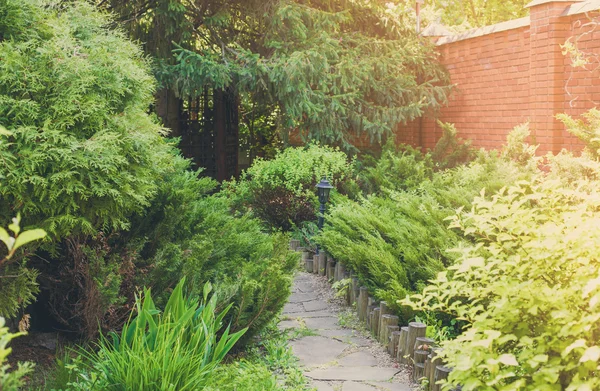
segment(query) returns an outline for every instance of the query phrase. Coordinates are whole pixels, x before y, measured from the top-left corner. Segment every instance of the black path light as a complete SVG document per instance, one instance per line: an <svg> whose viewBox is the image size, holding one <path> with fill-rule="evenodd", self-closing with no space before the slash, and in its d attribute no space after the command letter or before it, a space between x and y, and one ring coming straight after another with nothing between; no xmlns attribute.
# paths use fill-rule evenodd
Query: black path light
<svg viewBox="0 0 600 391"><path fill-rule="evenodd" d="M317 185L318 197L320 205L318 220L318 228L320 232L322 230L324 221L325 205L329 200L330 192L333 187L327 179L324 176ZM317 244L316 250L316 254L319 255L319 247Z"/></svg>

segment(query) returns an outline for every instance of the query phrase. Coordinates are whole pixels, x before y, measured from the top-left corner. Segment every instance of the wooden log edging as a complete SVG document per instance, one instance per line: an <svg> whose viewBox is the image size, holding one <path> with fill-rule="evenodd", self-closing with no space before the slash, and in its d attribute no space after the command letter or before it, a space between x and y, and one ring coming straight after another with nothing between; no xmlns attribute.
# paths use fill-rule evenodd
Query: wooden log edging
<svg viewBox="0 0 600 391"><path fill-rule="evenodd" d="M323 251L311 258L310 252L300 246L300 240L290 240L290 250L302 252L302 258L306 271L326 277L331 283L345 279L350 279L346 295L347 304L353 306L356 302L356 309L359 320L363 322L372 335L376 339L387 349L388 353L400 363L411 366L413 370L413 379L416 383L423 379L428 379L428 391L441 391L441 385L436 383L447 379L451 370L439 357L440 348L435 346L435 342L431 339L426 337L426 325L419 322L412 322L407 326L401 328L398 324L399 318L392 314L385 300L379 303L370 295L367 286L362 286L359 278L348 270L342 262L337 262ZM454 391L461 390L458 386Z"/></svg>

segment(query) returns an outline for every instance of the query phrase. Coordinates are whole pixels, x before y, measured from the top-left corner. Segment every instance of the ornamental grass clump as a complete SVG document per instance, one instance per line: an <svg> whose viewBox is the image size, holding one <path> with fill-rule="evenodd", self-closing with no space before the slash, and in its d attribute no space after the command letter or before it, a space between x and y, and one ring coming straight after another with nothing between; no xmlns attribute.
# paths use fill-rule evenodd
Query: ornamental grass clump
<svg viewBox="0 0 600 391"><path fill-rule="evenodd" d="M83 352L88 372L80 374L79 389L105 390L185 391L202 389L207 383L211 374L246 330L244 329L232 334L227 326L223 332L223 321L231 305L217 312L217 295L208 298L212 288L210 284L205 284L202 303L198 298L184 296L183 289L185 283L183 279L174 289L162 313L155 307L149 289L145 289L143 297L138 299L136 303L137 315L125 324L120 334L110 333L100 339L97 351Z"/></svg>

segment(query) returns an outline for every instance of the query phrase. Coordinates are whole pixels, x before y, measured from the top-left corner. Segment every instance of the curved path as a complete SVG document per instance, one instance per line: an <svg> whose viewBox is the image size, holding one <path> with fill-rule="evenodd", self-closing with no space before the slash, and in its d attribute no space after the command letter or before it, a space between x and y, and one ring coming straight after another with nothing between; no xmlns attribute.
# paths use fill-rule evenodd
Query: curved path
<svg viewBox="0 0 600 391"><path fill-rule="evenodd" d="M291 296L283 311L282 320L279 325L280 329L290 329L297 337L290 342L294 353L298 357L307 377L311 380L318 391L411 391L408 371L394 363L383 347L362 332L343 327L339 324L340 316L348 323L355 315L345 312L333 296L333 292L323 277L302 272L298 274L294 282Z"/></svg>

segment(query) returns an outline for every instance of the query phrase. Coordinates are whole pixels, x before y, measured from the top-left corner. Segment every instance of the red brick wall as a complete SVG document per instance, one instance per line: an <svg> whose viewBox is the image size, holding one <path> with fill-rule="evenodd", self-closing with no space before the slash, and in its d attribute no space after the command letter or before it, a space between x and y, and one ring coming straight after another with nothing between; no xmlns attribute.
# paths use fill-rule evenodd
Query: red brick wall
<svg viewBox="0 0 600 391"><path fill-rule="evenodd" d="M461 137L473 140L474 147L499 148L505 142L507 133L515 126L528 121L536 142L540 144L539 153L550 151L557 152L561 149L578 150L582 145L565 131L563 124L552 117L561 111L573 115L578 115L592 107L600 106L600 70L588 71L571 68L569 59L564 56L560 47L569 37L591 30L591 26L584 26L589 20L585 14L561 16L570 3L550 1L530 7L530 23L525 19L485 28L477 32L468 34L462 37L444 38L438 41L441 60L448 69L456 88L447 107L443 108L438 117L441 121L455 123ZM419 146L419 131L423 147L432 148L441 135L441 130L433 119L425 119L421 128L418 121L399 128L396 139ZM577 42L580 49L600 55L600 29L584 36ZM597 68L599 64L595 63L587 68ZM589 17L598 17L599 13L595 12Z"/></svg>

